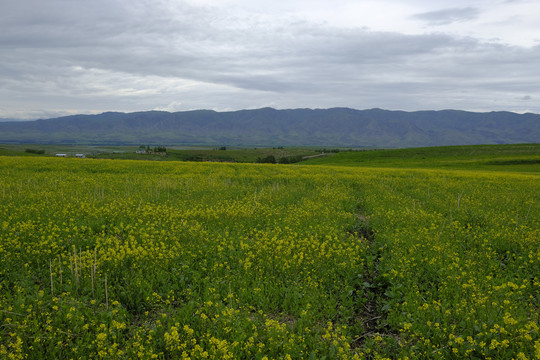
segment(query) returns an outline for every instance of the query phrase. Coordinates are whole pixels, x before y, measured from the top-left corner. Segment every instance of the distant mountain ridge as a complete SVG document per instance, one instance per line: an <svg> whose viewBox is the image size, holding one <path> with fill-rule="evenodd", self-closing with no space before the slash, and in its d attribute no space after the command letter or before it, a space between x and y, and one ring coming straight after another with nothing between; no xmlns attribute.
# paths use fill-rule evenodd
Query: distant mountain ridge
<svg viewBox="0 0 540 360"><path fill-rule="evenodd" d="M75 115L43 120L0 122L0 143L101 144L135 145L146 144L179 145L300 146L387 147L407 147L452 145L523 143L535 143L540 141L540 115L528 113L496 112L479 113L455 110L405 112L378 109L358 110L347 108L315 109L296 109L278 110L271 108L222 112L201 110L178 112L151 111L130 113L108 112L97 115Z"/></svg>

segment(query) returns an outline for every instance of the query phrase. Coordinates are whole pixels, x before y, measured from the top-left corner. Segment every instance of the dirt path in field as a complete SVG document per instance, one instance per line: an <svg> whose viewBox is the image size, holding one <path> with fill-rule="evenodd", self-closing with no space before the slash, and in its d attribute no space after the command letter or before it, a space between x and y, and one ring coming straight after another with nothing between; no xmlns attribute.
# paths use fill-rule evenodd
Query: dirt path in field
<svg viewBox="0 0 540 360"><path fill-rule="evenodd" d="M387 312L382 309L387 298L385 293L389 285L380 275L378 271L379 260L381 256L380 252L375 242L375 234L369 225L369 216L362 214L357 214L359 223L354 232L357 237L368 246L368 253L367 260L364 264L363 273L363 283L358 285L355 290L358 303L361 304L357 309L357 313L355 321L361 322L364 329L363 334L353 340L351 346L354 348L360 348L368 338L378 335L397 337L398 335L392 333L387 321Z"/></svg>
<svg viewBox="0 0 540 360"><path fill-rule="evenodd" d="M325 157L329 155L326 154L318 154L314 155L306 156L302 157L303 160L312 159L312 158Z"/></svg>

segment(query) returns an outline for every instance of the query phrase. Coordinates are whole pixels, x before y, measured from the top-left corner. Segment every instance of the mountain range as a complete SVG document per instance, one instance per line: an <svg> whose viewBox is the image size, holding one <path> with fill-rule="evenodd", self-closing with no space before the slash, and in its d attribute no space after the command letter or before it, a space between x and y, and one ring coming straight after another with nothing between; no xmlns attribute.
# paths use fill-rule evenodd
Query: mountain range
<svg viewBox="0 0 540 360"><path fill-rule="evenodd" d="M31 121L14 121L0 122L0 143L137 145L144 144L177 145L274 146L325 146L348 147L408 147L454 145L521 143L535 143L540 141L540 114L520 114L509 112L488 112L482 113L453 110L405 112L379 109L359 110L347 108L278 110L271 108L262 109L221 112L202 110L177 112L151 111L130 113L108 112L96 115L76 115Z"/></svg>

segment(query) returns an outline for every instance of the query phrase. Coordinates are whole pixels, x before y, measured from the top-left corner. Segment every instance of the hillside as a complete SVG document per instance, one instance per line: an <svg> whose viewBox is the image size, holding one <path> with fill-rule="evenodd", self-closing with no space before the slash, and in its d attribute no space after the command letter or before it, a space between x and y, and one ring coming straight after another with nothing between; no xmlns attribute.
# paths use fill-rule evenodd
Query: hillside
<svg viewBox="0 0 540 360"><path fill-rule="evenodd" d="M158 111L127 113L109 112L97 115L76 115L58 118L23 122L0 122L0 143L75 144L117 144L122 145L135 144L209 144L255 146L332 146L355 147L410 147L448 145L525 143L536 143L540 137L540 115L502 112L477 113L453 110L408 112L377 109L357 110L347 108L278 110L270 108L222 112L203 110L170 113Z"/></svg>
<svg viewBox="0 0 540 360"><path fill-rule="evenodd" d="M499 145L449 146L400 149L381 149L362 151L342 151L338 153L331 153L326 156L313 158L302 162L303 165L327 165L354 166L378 168L412 168L495 171L540 173L540 144L505 144Z"/></svg>

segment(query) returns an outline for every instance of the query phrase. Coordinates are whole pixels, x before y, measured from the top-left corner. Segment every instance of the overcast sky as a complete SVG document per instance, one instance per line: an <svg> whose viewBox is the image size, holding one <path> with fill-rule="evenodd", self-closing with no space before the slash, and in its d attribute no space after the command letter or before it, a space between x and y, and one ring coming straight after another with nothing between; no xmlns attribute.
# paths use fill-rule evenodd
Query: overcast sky
<svg viewBox="0 0 540 360"><path fill-rule="evenodd" d="M347 107L363 109L376 107L395 110L456 109L475 111L507 111L540 113L540 1L533 0L153 0L0 0L0 118L36 119L78 113L98 113L106 111L121 111L214 109L220 111L265 107L286 108L316 108Z"/></svg>

